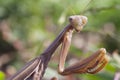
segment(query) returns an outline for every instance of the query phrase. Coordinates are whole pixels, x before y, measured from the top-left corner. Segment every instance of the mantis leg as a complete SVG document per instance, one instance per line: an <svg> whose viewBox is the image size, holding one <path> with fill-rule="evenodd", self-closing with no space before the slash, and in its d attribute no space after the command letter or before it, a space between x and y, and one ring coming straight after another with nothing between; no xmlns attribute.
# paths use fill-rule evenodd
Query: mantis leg
<svg viewBox="0 0 120 80"><path fill-rule="evenodd" d="M98 72L102 69L103 69L103 68L106 64L107 62L108 64L108 60L104 58L101 62L99 66L98 66L96 70L90 71L87 73L94 74Z"/></svg>
<svg viewBox="0 0 120 80"><path fill-rule="evenodd" d="M71 41L73 30L70 30L66 32L63 38L63 40L60 54L60 59L58 67L58 71L61 75L63 71L64 73L64 66L67 54L70 47Z"/></svg>
<svg viewBox="0 0 120 80"><path fill-rule="evenodd" d="M80 73L80 74L84 73L88 73L93 74L99 72L102 68L103 70L103 68L107 63L108 61L105 55L106 55L105 52L106 54L106 50L103 48L101 48L101 49L97 51L89 57L85 59L84 59L77 63L65 69L64 70L64 71L59 74L64 75L66 75L76 73Z"/></svg>

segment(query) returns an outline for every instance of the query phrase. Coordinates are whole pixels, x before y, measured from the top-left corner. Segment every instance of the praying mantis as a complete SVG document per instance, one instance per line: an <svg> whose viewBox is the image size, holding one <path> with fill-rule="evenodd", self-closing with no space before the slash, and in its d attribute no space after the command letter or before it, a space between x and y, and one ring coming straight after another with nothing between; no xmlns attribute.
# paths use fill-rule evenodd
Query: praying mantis
<svg viewBox="0 0 120 80"><path fill-rule="evenodd" d="M77 63L65 69L64 66L67 55L68 52L71 44L72 34L74 31L79 32L80 32L87 22L87 18L86 16L78 15L74 15L69 17L69 23L58 36L46 50L39 56L27 63L25 67L24 67L14 75L10 78L7 80L41 80L43 75L44 75L45 70L47 67L48 63L54 52L61 43L62 45L60 53L58 69L58 73L60 73L62 75L67 75L76 73L80 73L80 74L84 73L88 73L93 74L99 72L102 68L103 70L104 66L108 63L108 60L106 56L106 50L103 48L101 48L101 49L97 51L89 57L80 61Z"/></svg>

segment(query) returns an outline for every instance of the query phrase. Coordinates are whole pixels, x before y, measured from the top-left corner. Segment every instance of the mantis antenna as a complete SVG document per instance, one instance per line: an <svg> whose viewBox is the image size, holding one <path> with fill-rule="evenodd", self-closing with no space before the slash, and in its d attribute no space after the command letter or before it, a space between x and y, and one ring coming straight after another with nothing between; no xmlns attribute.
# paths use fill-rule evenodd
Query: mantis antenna
<svg viewBox="0 0 120 80"><path fill-rule="evenodd" d="M82 10L80 14L83 14L85 12L89 5L93 0L89 0L88 2L83 9L83 12Z"/></svg>
<svg viewBox="0 0 120 80"><path fill-rule="evenodd" d="M87 4L86 2L86 5L85 5L80 13L80 15L84 13L89 5L93 0L89 0ZM74 16L76 14L75 10L71 7L71 4L68 8L70 9L68 10L71 10Z"/></svg>

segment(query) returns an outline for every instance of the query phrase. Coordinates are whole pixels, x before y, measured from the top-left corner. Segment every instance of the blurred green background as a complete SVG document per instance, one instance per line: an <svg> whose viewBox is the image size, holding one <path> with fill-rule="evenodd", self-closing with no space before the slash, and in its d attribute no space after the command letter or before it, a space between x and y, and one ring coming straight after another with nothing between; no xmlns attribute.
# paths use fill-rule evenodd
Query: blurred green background
<svg viewBox="0 0 120 80"><path fill-rule="evenodd" d="M56 37L63 28L69 23L68 20L69 16L74 15L84 15L88 17L88 23L83 30L79 33L74 33L73 35L71 47L69 51L68 57L66 62L66 66L70 65L70 64L90 55L97 50L102 47L106 48L107 51L109 56L109 62L103 70L96 74L79 74L71 75L66 77L60 76L57 72L58 63L59 55L60 48L57 49L54 55L51 60L44 76L44 80L47 80L55 76L61 80L114 80L114 78L118 78L115 76L120 76L120 53L119 55L120 47L120 0L0 0L0 80L4 80L12 75L29 61L42 53L50 44Z"/></svg>

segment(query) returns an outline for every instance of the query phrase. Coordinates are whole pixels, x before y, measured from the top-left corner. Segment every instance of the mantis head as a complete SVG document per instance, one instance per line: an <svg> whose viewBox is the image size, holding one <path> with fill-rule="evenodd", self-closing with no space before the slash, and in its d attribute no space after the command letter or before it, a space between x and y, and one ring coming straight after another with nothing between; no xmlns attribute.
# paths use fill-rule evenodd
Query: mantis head
<svg viewBox="0 0 120 80"><path fill-rule="evenodd" d="M78 15L73 15L75 16L70 16L69 19L70 24L72 25L74 29L78 32L82 29L87 22L88 18L86 16Z"/></svg>

